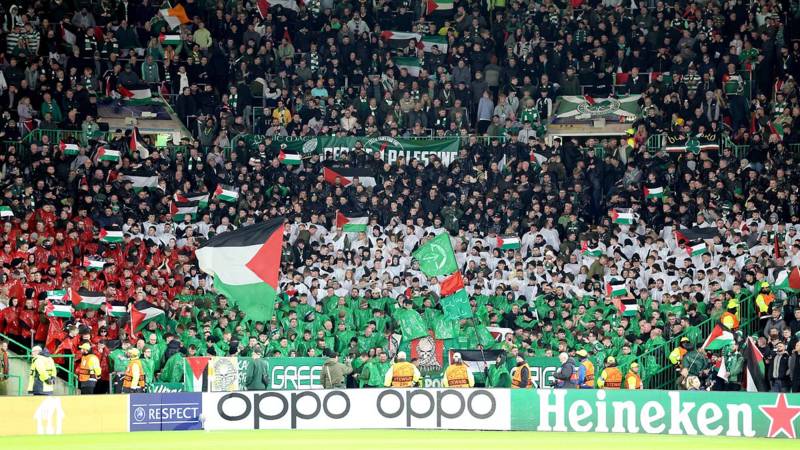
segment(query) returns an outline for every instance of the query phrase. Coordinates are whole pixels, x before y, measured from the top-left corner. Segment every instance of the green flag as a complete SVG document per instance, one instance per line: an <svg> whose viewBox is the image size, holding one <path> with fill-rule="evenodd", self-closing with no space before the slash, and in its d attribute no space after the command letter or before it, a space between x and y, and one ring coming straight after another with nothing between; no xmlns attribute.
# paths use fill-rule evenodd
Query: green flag
<svg viewBox="0 0 800 450"><path fill-rule="evenodd" d="M401 329L403 336L403 340L410 340L429 335L424 321L418 312L412 309L401 309L395 313L395 317Z"/></svg>
<svg viewBox="0 0 800 450"><path fill-rule="evenodd" d="M420 270L427 276L433 276L448 275L458 270L458 266L448 233L442 233L432 239L415 251L412 256L420 262Z"/></svg>
<svg viewBox="0 0 800 450"><path fill-rule="evenodd" d="M458 321L451 320L440 314L433 319L433 328L436 339L448 339L457 337L460 329Z"/></svg>
<svg viewBox="0 0 800 450"><path fill-rule="evenodd" d="M449 296L441 299L441 303L444 311L445 318L452 320L456 320L473 317L473 315L469 301L469 297L465 289L461 289Z"/></svg>

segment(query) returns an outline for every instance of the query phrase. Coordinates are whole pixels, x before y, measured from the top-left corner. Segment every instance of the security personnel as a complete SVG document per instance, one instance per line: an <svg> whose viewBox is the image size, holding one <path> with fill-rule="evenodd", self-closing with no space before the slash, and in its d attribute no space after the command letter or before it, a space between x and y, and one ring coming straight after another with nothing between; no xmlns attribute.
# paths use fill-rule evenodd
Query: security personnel
<svg viewBox="0 0 800 450"><path fill-rule="evenodd" d="M629 370L625 377L625 389L643 389L642 381L639 375L639 364L636 362L632 362L630 366Z"/></svg>
<svg viewBox="0 0 800 450"><path fill-rule="evenodd" d="M396 363L390 367L385 376L384 381L384 387L397 387L401 388L412 387L418 384L421 377L419 370L414 364L406 361L406 353L401 351L396 354Z"/></svg>
<svg viewBox="0 0 800 450"><path fill-rule="evenodd" d="M691 344L690 340L686 337L682 337L680 340L680 344L670 353L669 358L670 362L675 366L679 366L683 358L688 351L686 347Z"/></svg>
<svg viewBox="0 0 800 450"><path fill-rule="evenodd" d="M143 391L145 386L145 375L139 356L139 350L135 348L131 348L128 352L129 361L123 378L123 393L139 393Z"/></svg>
<svg viewBox="0 0 800 450"><path fill-rule="evenodd" d="M77 372L78 372L78 381L81 394L93 394L97 383L97 381L101 374L101 367L98 357L91 352L91 343L85 342L79 346L79 348L82 354Z"/></svg>
<svg viewBox="0 0 800 450"><path fill-rule="evenodd" d="M593 363L588 357L588 353L585 349L581 349L575 352L580 359L580 364L578 367L578 389L594 389L595 385L595 369Z"/></svg>
<svg viewBox="0 0 800 450"><path fill-rule="evenodd" d="M622 384L622 373L616 365L616 361L613 356L609 356L606 361L604 370L601 372L600 376L597 380L597 387L600 389L620 389Z"/></svg>
<svg viewBox="0 0 800 450"><path fill-rule="evenodd" d="M768 282L760 282L760 292L756 299L756 305L759 316L762 320L768 320L764 318L768 318L771 309L770 307L771 303L775 300L775 295L771 293L770 286Z"/></svg>
<svg viewBox="0 0 800 450"><path fill-rule="evenodd" d="M454 353L453 358L453 363L446 370L443 379L443 387L460 388L474 387L475 382L474 377L470 369L462 360L460 353Z"/></svg>
<svg viewBox="0 0 800 450"><path fill-rule="evenodd" d="M516 366L513 368L511 373L512 377L512 388L530 388L533 386L530 368L523 358L521 356L517 356L516 361Z"/></svg>
<svg viewBox="0 0 800 450"><path fill-rule="evenodd" d="M722 314L720 318L720 322L723 326L729 330L734 331L738 329L740 324L739 317L739 305L738 301L734 298L729 300L726 311Z"/></svg>
<svg viewBox="0 0 800 450"><path fill-rule="evenodd" d="M27 391L35 395L51 395L53 392L56 378L56 369L55 364L47 349L43 349L39 346L34 346L31 353L32 357L29 380Z"/></svg>

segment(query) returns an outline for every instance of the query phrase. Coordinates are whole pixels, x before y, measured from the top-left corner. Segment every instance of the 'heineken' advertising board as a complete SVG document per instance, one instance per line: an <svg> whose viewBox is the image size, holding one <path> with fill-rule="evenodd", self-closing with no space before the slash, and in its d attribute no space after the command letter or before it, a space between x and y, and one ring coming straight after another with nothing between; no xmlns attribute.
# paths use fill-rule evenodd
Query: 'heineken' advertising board
<svg viewBox="0 0 800 450"><path fill-rule="evenodd" d="M694 391L628 390L578 390L557 389L553 390L511 390L511 430L634 433L745 437L782 437L795 438L800 415L800 394L744 393Z"/></svg>

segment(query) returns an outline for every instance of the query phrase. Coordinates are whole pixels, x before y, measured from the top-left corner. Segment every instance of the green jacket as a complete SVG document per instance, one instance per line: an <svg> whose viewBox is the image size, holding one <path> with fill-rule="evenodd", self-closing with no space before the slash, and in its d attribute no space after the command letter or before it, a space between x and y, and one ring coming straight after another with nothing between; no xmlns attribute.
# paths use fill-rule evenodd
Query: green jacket
<svg viewBox="0 0 800 450"><path fill-rule="evenodd" d="M489 370L487 382L485 387L492 387L507 388L511 386L511 378L510 374L508 370L504 365L499 365L495 364L490 366L489 365Z"/></svg>
<svg viewBox="0 0 800 450"><path fill-rule="evenodd" d="M728 383L738 383L740 380L741 374L743 370L744 361L743 357L740 352L736 352L730 354L725 357L725 366L728 372Z"/></svg>

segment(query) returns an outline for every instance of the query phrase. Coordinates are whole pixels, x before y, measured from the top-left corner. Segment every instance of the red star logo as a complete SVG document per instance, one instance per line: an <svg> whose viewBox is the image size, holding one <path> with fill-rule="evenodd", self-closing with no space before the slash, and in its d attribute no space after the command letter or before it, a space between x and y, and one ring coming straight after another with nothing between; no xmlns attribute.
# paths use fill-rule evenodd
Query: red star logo
<svg viewBox="0 0 800 450"><path fill-rule="evenodd" d="M800 407L794 407L787 404L786 396L783 393L778 396L775 406L759 406L759 408L770 420L770 425L768 437L775 437L782 431L788 438L796 439L794 421L800 414Z"/></svg>

